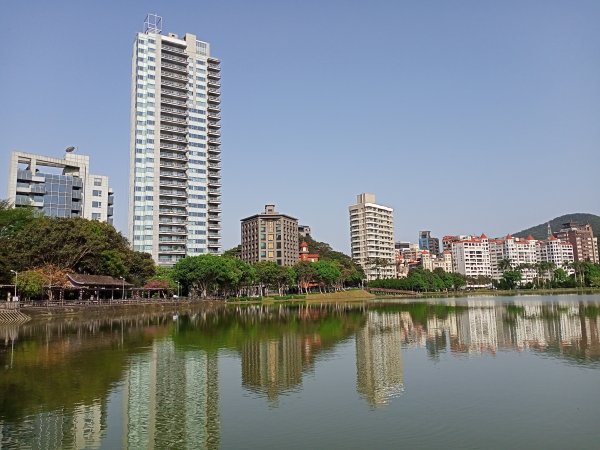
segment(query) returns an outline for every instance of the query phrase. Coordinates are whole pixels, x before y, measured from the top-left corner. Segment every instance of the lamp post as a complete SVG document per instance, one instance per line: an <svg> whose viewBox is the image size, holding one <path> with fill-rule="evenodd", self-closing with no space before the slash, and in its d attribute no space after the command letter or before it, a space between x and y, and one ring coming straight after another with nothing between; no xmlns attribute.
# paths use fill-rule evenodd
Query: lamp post
<svg viewBox="0 0 600 450"><path fill-rule="evenodd" d="M15 300L17 297L17 289L18 275L18 271L12 270L10 270L10 272L15 274L14 294L14 297L13 301L17 301Z"/></svg>
<svg viewBox="0 0 600 450"><path fill-rule="evenodd" d="M177 285L177 296L179 299L180 293L180 282L178 281L176 281Z"/></svg>
<svg viewBox="0 0 600 450"><path fill-rule="evenodd" d="M124 291L125 287L124 284L125 286L125 281L124 277L120 276L122 277L118 277L122 280L122 299L123 301L125 299L125 295Z"/></svg>

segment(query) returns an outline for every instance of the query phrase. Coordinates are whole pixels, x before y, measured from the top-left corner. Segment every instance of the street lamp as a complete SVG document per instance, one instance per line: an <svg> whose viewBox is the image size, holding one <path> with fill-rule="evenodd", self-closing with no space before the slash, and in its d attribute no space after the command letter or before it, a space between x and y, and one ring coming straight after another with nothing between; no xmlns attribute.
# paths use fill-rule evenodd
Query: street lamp
<svg viewBox="0 0 600 450"><path fill-rule="evenodd" d="M17 289L18 275L18 271L12 270L10 270L10 272L15 274L14 294L14 298L13 301L17 301L14 299L17 299Z"/></svg>
<svg viewBox="0 0 600 450"><path fill-rule="evenodd" d="M124 291L125 287L124 284L125 286L125 281L124 277L120 276L122 277L118 277L122 280L122 299L125 299L125 295Z"/></svg>

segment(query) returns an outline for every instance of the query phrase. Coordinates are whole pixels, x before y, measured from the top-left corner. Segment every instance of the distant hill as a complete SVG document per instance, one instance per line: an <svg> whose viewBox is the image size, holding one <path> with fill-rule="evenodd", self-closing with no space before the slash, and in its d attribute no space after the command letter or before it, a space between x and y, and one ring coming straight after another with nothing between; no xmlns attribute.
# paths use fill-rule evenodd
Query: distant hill
<svg viewBox="0 0 600 450"><path fill-rule="evenodd" d="M574 213L572 214L567 214L550 220L551 228L553 232L559 231L563 224L567 222L575 222L582 225L587 224L591 224L595 236L600 235L600 216L592 214L582 213ZM526 237L531 234L536 239L547 239L547 222L546 222L513 234L514 236L521 237Z"/></svg>

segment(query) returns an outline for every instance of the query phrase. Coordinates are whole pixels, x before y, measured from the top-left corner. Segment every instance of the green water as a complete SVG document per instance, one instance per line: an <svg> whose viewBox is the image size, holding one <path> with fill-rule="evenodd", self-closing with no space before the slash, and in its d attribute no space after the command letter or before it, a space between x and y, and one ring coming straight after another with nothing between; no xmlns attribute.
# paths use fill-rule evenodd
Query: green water
<svg viewBox="0 0 600 450"><path fill-rule="evenodd" d="M449 448L596 449L600 447L600 295L543 297L477 298L411 303L367 302L358 305L254 306L182 310L178 316L146 314L107 320L33 321L20 327L0 325L0 448L125 448L330 449Z"/></svg>

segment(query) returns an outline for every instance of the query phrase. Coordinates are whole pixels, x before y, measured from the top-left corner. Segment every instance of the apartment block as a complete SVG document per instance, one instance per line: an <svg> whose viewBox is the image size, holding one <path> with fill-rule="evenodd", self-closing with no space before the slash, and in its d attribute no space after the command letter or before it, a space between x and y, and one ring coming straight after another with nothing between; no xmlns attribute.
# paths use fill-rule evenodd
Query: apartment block
<svg viewBox="0 0 600 450"><path fill-rule="evenodd" d="M265 205L264 213L259 213L241 220L241 259L250 263L256 263L262 261L272 261L283 266L292 266L299 260L298 219L288 215L275 212L275 205Z"/></svg>
<svg viewBox="0 0 600 450"><path fill-rule="evenodd" d="M563 241L568 242L573 246L574 260L577 261L590 261L596 263L600 262L598 251L598 246L597 237L594 236L592 228L590 224L582 225L572 222L564 223L560 231L554 233L554 236Z"/></svg>
<svg viewBox="0 0 600 450"><path fill-rule="evenodd" d="M545 261L553 263L557 267L563 268L570 273L573 271L567 266L574 261L574 255L573 246L571 243L560 240L556 236L552 235L546 240L537 241L537 245L536 252L538 261Z"/></svg>
<svg viewBox="0 0 600 450"><path fill-rule="evenodd" d="M349 207L350 223L351 253L352 259L363 268L368 280L380 278L392 278L396 277L394 237L393 209L376 203L375 194L364 193L357 196L357 203Z"/></svg>
<svg viewBox="0 0 600 450"><path fill-rule="evenodd" d="M221 252L221 113L220 102L221 72L220 61L212 55L210 45L189 32L180 37L174 33L162 34L162 17L149 14L146 19L143 31L136 34L133 46L131 108L129 234L134 250L150 253L159 265L172 266L182 257Z"/></svg>
<svg viewBox="0 0 600 450"><path fill-rule="evenodd" d="M482 276L491 277L492 273L491 267L490 256L489 241L486 235L482 234L481 236L463 236L445 237L444 240L450 245L454 271L462 274L468 277L473 277Z"/></svg>
<svg viewBox="0 0 600 450"><path fill-rule="evenodd" d="M537 263L537 242L531 235L527 238L519 238L508 235L504 238L492 239L489 240L491 270L493 279L498 280L501 278L505 270L499 267L501 260L509 260L513 269L520 268L522 275L522 283L529 283L533 281L537 275L537 270L532 266Z"/></svg>
<svg viewBox="0 0 600 450"><path fill-rule="evenodd" d="M18 151L12 151L8 179L8 200L16 207L30 206L42 211L45 215L55 217L79 217L113 223L113 211L114 195L112 190L109 186L107 176L90 174L90 156L74 153L74 148L70 147L62 158L52 157Z"/></svg>
<svg viewBox="0 0 600 450"><path fill-rule="evenodd" d="M433 254L428 250L421 250L421 267L426 270L434 271L435 269L440 268L449 273L453 272L452 255L450 251L445 251L440 254Z"/></svg>

